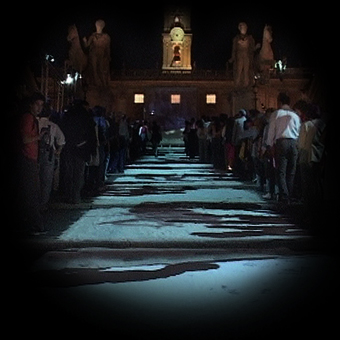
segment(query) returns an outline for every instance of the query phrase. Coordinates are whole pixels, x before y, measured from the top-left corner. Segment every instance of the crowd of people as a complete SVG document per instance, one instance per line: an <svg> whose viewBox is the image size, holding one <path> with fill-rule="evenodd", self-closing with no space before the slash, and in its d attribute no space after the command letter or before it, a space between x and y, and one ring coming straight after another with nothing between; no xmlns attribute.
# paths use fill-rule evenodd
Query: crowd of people
<svg viewBox="0 0 340 340"><path fill-rule="evenodd" d="M275 200L286 204L298 200L303 202L308 211L313 210L324 195L323 180L323 173L325 162L326 126L326 118L317 105L304 100L299 100L291 108L290 97L281 92L278 96L278 108L270 108L263 111L241 109L234 118L223 114L212 118L204 117L198 120L187 121L183 138L185 142L187 156L191 158L198 157L200 162L213 164L214 168L232 173L243 180L257 182L264 199Z"/></svg>
<svg viewBox="0 0 340 340"><path fill-rule="evenodd" d="M42 212L47 209L52 193L57 193L62 201L71 204L79 204L83 197L92 197L105 190L105 182L108 174L123 174L127 162L137 158L146 151L146 144L148 140L152 143L154 153L157 157L157 150L162 137L160 127L155 120L149 129L147 121L140 121L130 122L125 114L106 112L105 107L97 106L90 108L88 102L81 100L75 100L62 114L51 111L42 94L34 93L23 105L15 125L16 163L15 177L18 181L16 196L16 201L21 207L21 224L26 232L33 234L39 234L44 232L44 226Z"/></svg>
<svg viewBox="0 0 340 340"><path fill-rule="evenodd" d="M54 191L58 192L66 203L79 204L82 197L97 195L105 189L106 176L110 173L123 173L127 161L133 160L146 152L146 143L150 140L154 156L158 155L158 146L162 139L161 129L156 120L149 126L147 121L130 122L126 115L106 112L105 108L98 106L91 109L86 101L77 100L61 114L50 111L43 95L35 93L24 106L18 120L16 175L18 186L17 198L21 208L23 225L32 233L42 233L44 229L41 213L47 206ZM309 210L313 209L323 195L323 176L327 125L326 120L317 106L301 99L291 108L290 98L283 92L278 95L278 108L263 111L241 109L234 118L223 114L217 117L187 120L183 133L186 153L189 158L198 158L201 163L212 163L215 169L231 172L241 179L257 182L264 199L275 200L287 204L295 199L301 199Z"/></svg>

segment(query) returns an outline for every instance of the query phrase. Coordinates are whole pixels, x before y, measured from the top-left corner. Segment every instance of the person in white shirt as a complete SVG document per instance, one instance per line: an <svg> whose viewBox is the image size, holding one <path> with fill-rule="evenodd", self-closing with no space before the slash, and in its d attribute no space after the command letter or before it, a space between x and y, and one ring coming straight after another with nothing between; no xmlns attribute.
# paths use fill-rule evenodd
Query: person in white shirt
<svg viewBox="0 0 340 340"><path fill-rule="evenodd" d="M232 144L235 148L235 157L234 170L233 168L234 174L239 176L244 177L245 173L244 165L242 160L240 158L240 153L244 131L244 124L247 119L246 117L247 115L247 111L243 109L241 109L235 118L232 133L231 142Z"/></svg>
<svg viewBox="0 0 340 340"><path fill-rule="evenodd" d="M288 202L292 197L295 174L298 155L297 143L299 136L301 124L300 117L289 107L290 103L290 98L284 93L279 93L278 98L278 103L279 109L272 114L270 118L268 132L267 140L266 144L274 155L275 152L277 167L279 195L279 201Z"/></svg>
<svg viewBox="0 0 340 340"><path fill-rule="evenodd" d="M39 155L38 159L39 165L41 196L41 204L44 209L49 201L52 189L55 172L55 164L56 158L58 158L65 143L65 138L63 133L58 125L49 120L49 118L43 113L38 119L39 129L40 133L45 132L44 138L39 141Z"/></svg>

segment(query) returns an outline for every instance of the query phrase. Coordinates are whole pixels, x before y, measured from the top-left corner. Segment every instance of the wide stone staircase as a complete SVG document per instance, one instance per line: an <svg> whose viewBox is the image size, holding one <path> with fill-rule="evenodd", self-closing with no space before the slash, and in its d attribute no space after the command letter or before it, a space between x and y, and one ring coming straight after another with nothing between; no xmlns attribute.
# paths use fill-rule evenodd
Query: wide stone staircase
<svg viewBox="0 0 340 340"><path fill-rule="evenodd" d="M177 129L179 130L174 130L166 131L162 133L162 140L159 146L158 151L159 156L166 156L171 158L172 156L177 159L186 158L184 141L183 140L183 133L182 129ZM146 155L152 155L153 153L152 146L150 142L148 142L146 150Z"/></svg>

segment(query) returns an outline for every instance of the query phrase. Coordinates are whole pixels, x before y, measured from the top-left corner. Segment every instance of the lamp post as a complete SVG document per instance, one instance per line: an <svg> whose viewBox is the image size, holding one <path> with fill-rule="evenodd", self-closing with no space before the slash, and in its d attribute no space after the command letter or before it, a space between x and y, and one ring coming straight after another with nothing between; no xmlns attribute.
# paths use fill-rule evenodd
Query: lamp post
<svg viewBox="0 0 340 340"><path fill-rule="evenodd" d="M255 75L254 78L253 92L254 94L254 107L256 111L257 109L257 103L258 97L257 99L258 87L257 82L259 78L259 76Z"/></svg>
<svg viewBox="0 0 340 340"><path fill-rule="evenodd" d="M87 82L82 77L82 87L84 95L84 101L87 101L87 94L89 86Z"/></svg>

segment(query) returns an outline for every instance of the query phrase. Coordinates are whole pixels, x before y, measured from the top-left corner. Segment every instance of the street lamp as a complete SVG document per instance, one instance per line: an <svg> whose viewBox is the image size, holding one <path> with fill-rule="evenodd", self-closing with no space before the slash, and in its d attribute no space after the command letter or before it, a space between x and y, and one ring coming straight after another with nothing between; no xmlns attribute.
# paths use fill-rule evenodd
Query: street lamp
<svg viewBox="0 0 340 340"><path fill-rule="evenodd" d="M257 82L260 77L259 75L255 75L254 78L253 92L254 94L254 102L255 110L257 110L257 103L258 97L257 99L258 87Z"/></svg>
<svg viewBox="0 0 340 340"><path fill-rule="evenodd" d="M45 60L51 63L54 63L55 62L55 58L51 55L50 54L46 54L45 56Z"/></svg>
<svg viewBox="0 0 340 340"><path fill-rule="evenodd" d="M84 101L88 100L87 99L87 94L89 87L88 83L82 78L82 87L84 95Z"/></svg>

